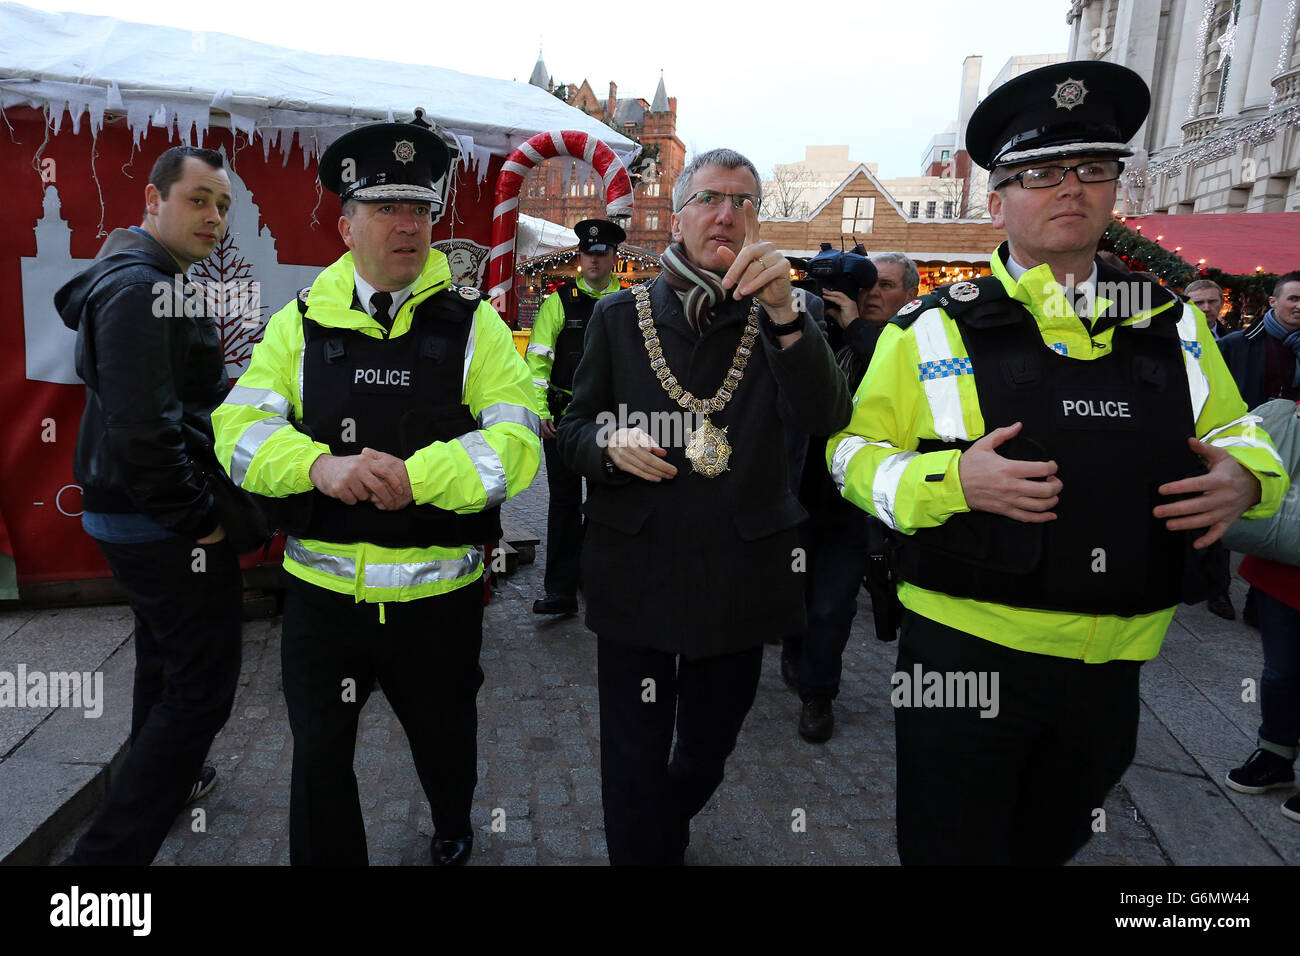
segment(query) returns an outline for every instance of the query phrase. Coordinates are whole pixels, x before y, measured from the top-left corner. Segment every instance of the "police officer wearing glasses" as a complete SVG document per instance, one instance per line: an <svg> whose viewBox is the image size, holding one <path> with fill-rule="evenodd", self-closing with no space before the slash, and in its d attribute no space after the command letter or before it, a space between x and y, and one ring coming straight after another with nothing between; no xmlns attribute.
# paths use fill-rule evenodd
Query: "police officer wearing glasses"
<svg viewBox="0 0 1300 956"><path fill-rule="evenodd" d="M1107 794L1133 759L1138 731L1138 669L1158 652L1177 605L1212 594L1227 566L1213 546L1234 519L1272 515L1289 483L1269 439L1254 428L1206 324L1169 291L1142 276L1124 275L1094 258L1109 219L1128 146L1147 115L1149 91L1137 73L1106 62L1067 62L1026 73L991 92L970 118L966 142L973 161L990 171L989 212L1008 239L992 256L992 276L944 287L907 305L881 335L848 428L828 442L828 463L844 495L894 528L899 540L899 596L905 611L891 702L896 707L898 847L902 863L1064 864L1090 837Z"/></svg>

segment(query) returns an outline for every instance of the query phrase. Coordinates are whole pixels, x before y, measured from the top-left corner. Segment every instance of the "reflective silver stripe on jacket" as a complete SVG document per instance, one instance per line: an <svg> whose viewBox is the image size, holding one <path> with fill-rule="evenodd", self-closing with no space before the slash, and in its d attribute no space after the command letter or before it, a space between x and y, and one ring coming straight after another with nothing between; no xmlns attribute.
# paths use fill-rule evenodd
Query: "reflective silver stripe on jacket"
<svg viewBox="0 0 1300 956"><path fill-rule="evenodd" d="M908 465L919 453L915 451L901 451L885 459L876 470L872 488L872 497L877 515L885 524L894 529L898 528L895 513L896 499L900 481Z"/></svg>
<svg viewBox="0 0 1300 956"><path fill-rule="evenodd" d="M515 423L527 427L536 434L540 434L540 418L535 412L528 408L510 403L500 402L484 408L479 414L477 421L480 428L485 428L505 422Z"/></svg>
<svg viewBox="0 0 1300 956"><path fill-rule="evenodd" d="M1258 447L1267 449L1280 468L1286 469L1271 442L1258 436L1268 434L1258 427L1262 420L1259 416L1248 414L1238 419L1212 430L1201 439L1204 443L1222 448L1237 447ZM1224 432L1237 427L1245 427L1245 434L1228 436Z"/></svg>
<svg viewBox="0 0 1300 956"><path fill-rule="evenodd" d="M471 322L465 348L462 382L462 398L467 390L469 373L475 347L475 343L477 324L477 310L471 318Z"/></svg>
<svg viewBox="0 0 1300 956"><path fill-rule="evenodd" d="M1209 385L1207 376L1200 365L1199 358L1190 351L1182 348L1191 401L1193 422L1198 420L1209 396ZM1184 342L1197 343L1198 320L1192 310L1185 309L1184 314L1177 324L1178 333Z"/></svg>
<svg viewBox="0 0 1300 956"><path fill-rule="evenodd" d="M292 427L288 421L281 417L272 417L255 422L246 429L236 443L231 457L230 474L233 481L238 485L242 486L251 462L259 449L270 436L281 429Z"/></svg>
<svg viewBox="0 0 1300 956"><path fill-rule="evenodd" d="M963 415L958 375L946 375L922 380L937 437L946 442L968 439ZM930 309L923 313L912 325L921 365L943 364L954 360L954 352L945 332L943 315L939 309Z"/></svg>
<svg viewBox="0 0 1300 956"><path fill-rule="evenodd" d="M364 586L368 588L410 588L439 581L456 580L470 575L482 564L483 551L475 546L464 557L423 562L366 564ZM350 583L354 581L357 572L354 559L309 550L295 537L287 537L285 549L286 556L298 563Z"/></svg>
<svg viewBox="0 0 1300 956"><path fill-rule="evenodd" d="M526 353L533 354L546 358L554 360L555 352L553 348L537 343L527 345Z"/></svg>
<svg viewBox="0 0 1300 956"><path fill-rule="evenodd" d="M251 407L287 419L291 406L290 399L271 389L260 389L236 385L229 391L222 404Z"/></svg>
<svg viewBox="0 0 1300 956"><path fill-rule="evenodd" d="M847 475L847 468L851 459L860 449L869 443L859 436L848 436L838 443L832 455L830 473L839 491L843 493Z"/></svg>
<svg viewBox="0 0 1300 956"><path fill-rule="evenodd" d="M496 451L491 447L480 432L474 431L455 439L467 452L484 488L486 496L485 509L497 506L506 500L507 494L506 476L504 466Z"/></svg>

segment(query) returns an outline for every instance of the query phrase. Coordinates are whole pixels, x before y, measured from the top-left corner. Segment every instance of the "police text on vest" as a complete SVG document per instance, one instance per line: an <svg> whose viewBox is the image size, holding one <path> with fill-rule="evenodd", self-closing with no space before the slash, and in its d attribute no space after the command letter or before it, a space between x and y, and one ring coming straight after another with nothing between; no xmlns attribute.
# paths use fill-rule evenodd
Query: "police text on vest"
<svg viewBox="0 0 1300 956"><path fill-rule="evenodd" d="M1062 399L1062 413L1067 417L1072 415L1081 417L1108 418L1131 418L1128 401L1110 400L1070 400Z"/></svg>
<svg viewBox="0 0 1300 956"><path fill-rule="evenodd" d="M373 385L409 387L410 383L410 370L363 368L355 369L354 385L362 383Z"/></svg>

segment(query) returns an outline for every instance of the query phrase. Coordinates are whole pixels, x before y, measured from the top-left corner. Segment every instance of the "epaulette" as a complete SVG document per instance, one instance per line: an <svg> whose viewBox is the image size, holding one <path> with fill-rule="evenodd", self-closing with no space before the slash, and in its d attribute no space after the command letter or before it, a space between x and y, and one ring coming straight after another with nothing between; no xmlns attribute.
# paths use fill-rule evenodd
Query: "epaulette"
<svg viewBox="0 0 1300 956"><path fill-rule="evenodd" d="M961 281L940 287L929 293L906 304L891 321L903 328L908 328L926 309L941 308L953 318L978 304L982 306L1006 297L1006 291L1001 281L996 276L990 275L971 281Z"/></svg>
<svg viewBox="0 0 1300 956"><path fill-rule="evenodd" d="M453 283L444 291L453 292L468 301L474 302L482 298L482 294L480 290L472 286L460 285Z"/></svg>
<svg viewBox="0 0 1300 956"><path fill-rule="evenodd" d="M308 298L311 287L309 286L300 290L297 295L297 303L300 315L306 316L308 308Z"/></svg>

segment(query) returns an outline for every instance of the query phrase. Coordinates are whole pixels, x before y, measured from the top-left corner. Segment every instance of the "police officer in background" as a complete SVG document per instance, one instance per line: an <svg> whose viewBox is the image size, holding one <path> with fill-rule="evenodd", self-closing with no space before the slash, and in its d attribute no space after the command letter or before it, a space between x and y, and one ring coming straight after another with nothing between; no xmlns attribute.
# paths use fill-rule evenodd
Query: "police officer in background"
<svg viewBox="0 0 1300 956"><path fill-rule="evenodd" d="M442 200L434 184L449 170L450 150L427 124L385 123L354 129L329 146L319 162L321 184L342 198L339 232L348 250L292 302L273 315L244 375L213 415L219 458L236 482L249 491L284 500L286 593L282 638L283 685L294 742L290 811L290 851L292 864L366 864L368 854L353 762L358 717L376 678L409 738L414 762L432 810L434 864L464 864L473 848L469 813L476 781L476 694L484 678L478 664L482 633L483 544L498 539L500 503L528 487L541 455L527 369L498 313L472 288L452 285L446 257L430 247L433 208Z"/></svg>
<svg viewBox="0 0 1300 956"><path fill-rule="evenodd" d="M573 228L578 240L580 275L567 280L544 301L536 316L526 351L537 397L536 410L540 417L549 491L546 570L544 580L545 596L533 602L535 614L576 614L580 556L583 538L582 505L582 476L567 467L556 451L556 426L572 398L573 377L583 353L585 330L597 300L620 290L620 282L614 275L618 245L627 238L624 229L607 220L583 220Z"/></svg>
<svg viewBox="0 0 1300 956"><path fill-rule="evenodd" d="M1064 863L1088 840L1103 800L1135 756L1139 665L1157 654L1177 604L1213 594L1207 551L1235 519L1273 514L1289 483L1270 441L1254 428L1205 322L1167 289L1095 261L1096 246L1111 216L1126 143L1146 119L1150 92L1137 73L1107 62L1066 62L1027 73L992 91L968 121L967 144L972 160L990 171L990 214L1009 239L992 255L992 276L947 286L906 306L881 336L847 428L828 442L828 463L845 496L901 533L899 597L905 609L892 701L896 709L898 846L903 863Z"/></svg>

